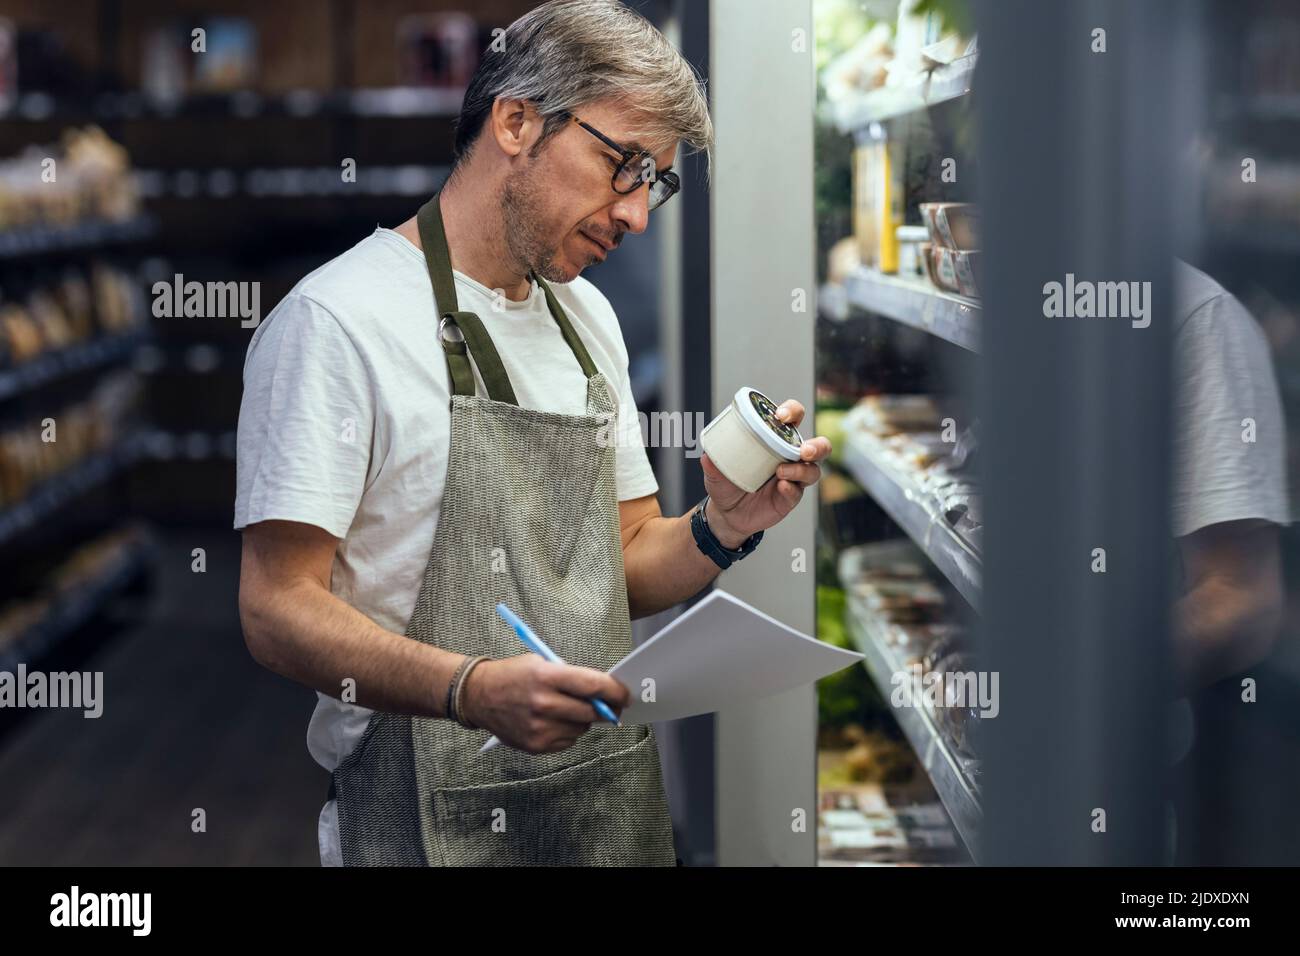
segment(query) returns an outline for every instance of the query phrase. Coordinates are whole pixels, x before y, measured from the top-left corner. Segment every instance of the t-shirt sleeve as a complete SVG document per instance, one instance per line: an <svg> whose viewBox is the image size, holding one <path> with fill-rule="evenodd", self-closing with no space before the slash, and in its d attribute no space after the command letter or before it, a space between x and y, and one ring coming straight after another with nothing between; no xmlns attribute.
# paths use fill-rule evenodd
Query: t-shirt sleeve
<svg viewBox="0 0 1300 956"><path fill-rule="evenodd" d="M1244 519L1260 519L1279 524L1290 522L1286 478L1285 424L1267 340L1248 312L1233 296L1224 294L1214 297L1194 311L1177 333L1175 348L1175 409L1173 531L1178 538L1210 525Z"/></svg>
<svg viewBox="0 0 1300 956"><path fill-rule="evenodd" d="M290 520L316 525L338 538L345 538L367 484L375 419L374 392L368 367L341 323L329 310L309 297L294 291L267 317L251 344L246 360L237 438L235 530L263 520Z"/></svg>
<svg viewBox="0 0 1300 956"><path fill-rule="evenodd" d="M640 423L640 418L631 387L627 355L624 346L617 389L619 396L619 409L618 416L620 436L616 452L617 492L619 501L631 500L656 493L659 487L647 455Z"/></svg>

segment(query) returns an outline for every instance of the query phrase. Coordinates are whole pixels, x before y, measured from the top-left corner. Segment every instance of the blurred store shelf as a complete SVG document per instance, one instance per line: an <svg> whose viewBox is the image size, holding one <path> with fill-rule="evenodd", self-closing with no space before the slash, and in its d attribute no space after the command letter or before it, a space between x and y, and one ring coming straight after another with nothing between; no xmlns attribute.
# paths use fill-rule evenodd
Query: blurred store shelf
<svg viewBox="0 0 1300 956"><path fill-rule="evenodd" d="M954 532L915 476L891 465L875 452L868 440L860 434L850 432L846 437L844 463L854 477L899 526L921 549L935 566L974 608L978 609L982 572L982 561L977 551Z"/></svg>
<svg viewBox="0 0 1300 956"><path fill-rule="evenodd" d="M972 54L956 59L950 64L937 67L932 71L920 75L910 82L894 87L882 87L835 104L834 119L841 132L850 133L862 128L873 122L878 122L957 98L971 92L978 54Z"/></svg>
<svg viewBox="0 0 1300 956"><path fill-rule="evenodd" d="M840 308L840 315L847 315L850 305L919 329L973 352L979 352L980 301L940 291L922 279L910 280L859 267L845 279L841 298L831 300L833 306Z"/></svg>
<svg viewBox="0 0 1300 956"><path fill-rule="evenodd" d="M0 649L0 670L14 671L20 663L30 664L54 650L60 642L91 621L107 603L149 570L156 556L156 545L151 536L137 526L116 549L116 553L96 573L73 588L64 589L57 600L52 601L41 618Z"/></svg>
<svg viewBox="0 0 1300 956"><path fill-rule="evenodd" d="M252 91L189 95L178 97L155 97L136 91L108 93L85 99L59 97L41 92L29 92L14 97L8 108L0 112L1 119L36 121L92 119L103 121L120 119L169 118L184 116L246 118L262 116L292 117L345 116L398 118L405 117L455 117L459 111L465 90L416 87L383 87L337 91L301 89L275 94L263 94Z"/></svg>
<svg viewBox="0 0 1300 956"><path fill-rule="evenodd" d="M977 786L967 773L961 758L937 726L930 711L923 706L893 707L889 710L899 724L972 857L979 860L978 837L982 814ZM883 698L889 701L896 687L895 675L907 671L891 649L886 634L886 622L850 593L847 602L847 626L851 637L864 656L863 663ZM840 579L847 581L857 579L860 552L856 549L846 549L840 556Z"/></svg>
<svg viewBox="0 0 1300 956"><path fill-rule="evenodd" d="M230 169L162 171L140 170L136 179L145 198L222 199L233 197L268 198L377 195L427 196L438 188L449 172L449 166L435 165L368 166L363 164L356 169L354 181L345 181L341 167L300 167L262 168L239 172Z"/></svg>
<svg viewBox="0 0 1300 956"><path fill-rule="evenodd" d="M0 510L0 547L20 533L55 515L58 511L84 494L108 481L139 460L144 449L144 432L131 432L115 445L105 450L93 453L74 465L44 480L22 500Z"/></svg>
<svg viewBox="0 0 1300 956"><path fill-rule="evenodd" d="M43 225L17 228L0 231L0 259L13 258L63 251L95 248L110 245L137 241L149 238L157 232L157 221L149 215L140 215L124 221L86 221L61 225Z"/></svg>
<svg viewBox="0 0 1300 956"><path fill-rule="evenodd" d="M77 373L91 369L104 368L128 360L151 335L149 329L138 329L125 334L103 336L35 357L21 364L0 370L0 400L7 399Z"/></svg>

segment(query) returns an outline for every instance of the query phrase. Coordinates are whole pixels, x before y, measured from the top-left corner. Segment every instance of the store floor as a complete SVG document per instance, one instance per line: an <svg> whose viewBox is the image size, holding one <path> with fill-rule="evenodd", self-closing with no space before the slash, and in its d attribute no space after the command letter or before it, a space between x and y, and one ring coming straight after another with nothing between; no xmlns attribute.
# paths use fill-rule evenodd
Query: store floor
<svg viewBox="0 0 1300 956"><path fill-rule="evenodd" d="M307 753L304 737L315 694L264 670L251 659L242 641L237 605L240 536L234 531L204 528L191 530L158 530L154 585L146 598L122 596L106 611L105 620L118 626L103 650L76 664L79 670L103 670L103 715L95 720L71 710L30 711L0 742L0 865L319 865L315 824L329 781ZM191 572L191 550L206 548L207 571ZM206 832L192 832L197 809L206 813Z"/></svg>

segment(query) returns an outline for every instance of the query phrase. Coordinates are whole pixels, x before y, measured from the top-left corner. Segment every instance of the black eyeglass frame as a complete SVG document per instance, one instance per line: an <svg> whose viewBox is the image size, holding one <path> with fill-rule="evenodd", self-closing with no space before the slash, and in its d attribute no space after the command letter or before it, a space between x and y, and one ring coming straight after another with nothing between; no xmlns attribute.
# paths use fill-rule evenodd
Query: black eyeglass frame
<svg viewBox="0 0 1300 956"><path fill-rule="evenodd" d="M665 183L667 191L660 200L648 206L651 211L660 207L680 190L680 178L671 170L656 174L653 180L647 180L641 172L637 174L636 185L628 189L619 189L617 180L629 162L646 158L654 159L644 150L630 150L610 138L572 113L566 113L574 122L623 157L611 176L611 186L619 195L628 195L636 191L642 185L651 186L655 182Z"/></svg>

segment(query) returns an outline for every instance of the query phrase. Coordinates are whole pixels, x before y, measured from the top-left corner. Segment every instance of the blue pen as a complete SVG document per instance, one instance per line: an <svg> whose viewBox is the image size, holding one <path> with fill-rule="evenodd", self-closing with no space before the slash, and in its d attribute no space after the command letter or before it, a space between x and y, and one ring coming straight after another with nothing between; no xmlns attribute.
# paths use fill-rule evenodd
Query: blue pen
<svg viewBox="0 0 1300 956"><path fill-rule="evenodd" d="M562 659L549 648L529 627L525 622L516 615L503 603L497 603L496 609L500 617L509 624L526 647L552 663L565 663ZM605 719L616 726L621 726L621 721L609 706L600 698L591 698L590 702L596 711ZM479 751L484 752L496 746L500 741L493 735Z"/></svg>

